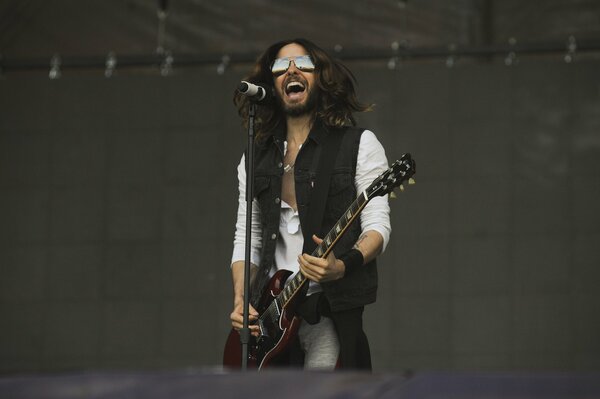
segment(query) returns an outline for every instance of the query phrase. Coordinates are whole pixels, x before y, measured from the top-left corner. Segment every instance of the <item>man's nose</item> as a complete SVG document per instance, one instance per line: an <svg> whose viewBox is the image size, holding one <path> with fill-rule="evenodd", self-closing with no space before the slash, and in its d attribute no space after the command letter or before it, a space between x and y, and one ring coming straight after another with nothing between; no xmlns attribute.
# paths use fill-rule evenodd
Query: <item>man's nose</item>
<svg viewBox="0 0 600 399"><path fill-rule="evenodd" d="M290 64L287 71L289 73L298 73L299 69L297 69L296 65L294 60L290 60Z"/></svg>

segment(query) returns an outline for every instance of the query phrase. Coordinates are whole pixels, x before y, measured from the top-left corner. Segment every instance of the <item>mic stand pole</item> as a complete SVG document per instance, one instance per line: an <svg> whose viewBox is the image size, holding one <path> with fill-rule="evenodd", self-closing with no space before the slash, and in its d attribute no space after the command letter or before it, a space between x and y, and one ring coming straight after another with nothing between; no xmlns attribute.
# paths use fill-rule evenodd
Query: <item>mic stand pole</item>
<svg viewBox="0 0 600 399"><path fill-rule="evenodd" d="M248 115L248 136L246 177L246 227L245 250L244 279L244 293L243 316L243 326L240 332L240 338L242 349L242 355L241 364L243 372L247 370L248 362L248 347L251 335L249 327L250 283L251 230L252 226L252 208L253 194L254 172L254 119L256 111L256 104L250 100Z"/></svg>

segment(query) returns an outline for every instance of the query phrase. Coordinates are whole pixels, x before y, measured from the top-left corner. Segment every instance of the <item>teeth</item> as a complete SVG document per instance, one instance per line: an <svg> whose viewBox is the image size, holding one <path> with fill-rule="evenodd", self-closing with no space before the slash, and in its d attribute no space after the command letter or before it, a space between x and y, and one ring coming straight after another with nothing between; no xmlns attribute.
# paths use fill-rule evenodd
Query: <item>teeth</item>
<svg viewBox="0 0 600 399"><path fill-rule="evenodd" d="M293 82L289 82L286 87L286 91L288 92L294 87L299 87L302 89L304 89L304 85L300 82L296 81L291 81Z"/></svg>

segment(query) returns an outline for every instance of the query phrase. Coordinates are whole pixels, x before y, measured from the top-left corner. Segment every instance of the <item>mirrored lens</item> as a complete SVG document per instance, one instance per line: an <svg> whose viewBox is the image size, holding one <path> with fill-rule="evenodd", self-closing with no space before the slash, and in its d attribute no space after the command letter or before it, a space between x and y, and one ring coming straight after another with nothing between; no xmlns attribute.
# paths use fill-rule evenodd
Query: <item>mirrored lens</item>
<svg viewBox="0 0 600 399"><path fill-rule="evenodd" d="M293 60L296 66L299 70L309 72L309 71L313 71L315 67L310 57L311 56L306 55L304 56L297 57Z"/></svg>
<svg viewBox="0 0 600 399"><path fill-rule="evenodd" d="M275 75L279 75L285 72L289 68L290 62L289 58L279 58L274 61L274 62L271 69L272 69L272 73Z"/></svg>

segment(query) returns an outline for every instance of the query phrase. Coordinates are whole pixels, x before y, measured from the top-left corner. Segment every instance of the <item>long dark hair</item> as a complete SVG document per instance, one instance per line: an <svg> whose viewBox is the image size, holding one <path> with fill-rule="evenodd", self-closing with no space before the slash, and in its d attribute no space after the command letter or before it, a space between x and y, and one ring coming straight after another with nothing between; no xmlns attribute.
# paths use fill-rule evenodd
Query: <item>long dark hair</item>
<svg viewBox="0 0 600 399"><path fill-rule="evenodd" d="M348 125L357 125L352 112L363 112L372 110L372 104L363 104L359 102L354 87L356 80L351 71L339 61L335 59L311 41L301 38L279 41L269 47L258 59L251 74L244 79L250 82L257 84L273 85L273 76L271 72L271 66L281 48L292 43L298 44L305 48L315 64L315 80L318 98L316 115L326 126L340 127ZM271 104L257 107L255 122L256 135L259 140L267 137L280 124L284 122L284 115L276 101ZM247 126L248 112L248 99L236 91L233 100L243 121L244 126Z"/></svg>

